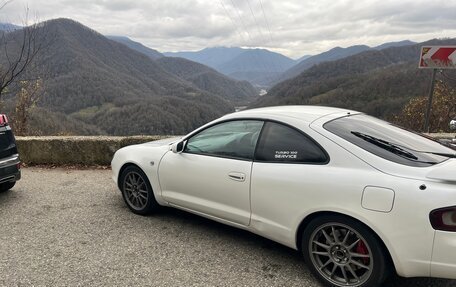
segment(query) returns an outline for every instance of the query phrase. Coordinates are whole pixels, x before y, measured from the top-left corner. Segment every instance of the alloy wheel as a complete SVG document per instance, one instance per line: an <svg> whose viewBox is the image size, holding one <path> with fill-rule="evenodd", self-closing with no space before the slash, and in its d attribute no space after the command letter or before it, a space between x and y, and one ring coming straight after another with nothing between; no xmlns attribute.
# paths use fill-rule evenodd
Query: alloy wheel
<svg viewBox="0 0 456 287"><path fill-rule="evenodd" d="M141 210L145 208L148 202L148 198L149 194L147 189L148 189L147 185L143 177L139 173L134 171L129 171L125 176L123 184L123 189L125 194L125 198L127 202L133 209L137 210Z"/></svg>
<svg viewBox="0 0 456 287"><path fill-rule="evenodd" d="M371 248L361 234L349 226L339 223L327 223L316 228L310 237L308 249L311 261L319 273L328 281L337 286L358 286L363 284L368 281L373 271L373 260Z"/></svg>

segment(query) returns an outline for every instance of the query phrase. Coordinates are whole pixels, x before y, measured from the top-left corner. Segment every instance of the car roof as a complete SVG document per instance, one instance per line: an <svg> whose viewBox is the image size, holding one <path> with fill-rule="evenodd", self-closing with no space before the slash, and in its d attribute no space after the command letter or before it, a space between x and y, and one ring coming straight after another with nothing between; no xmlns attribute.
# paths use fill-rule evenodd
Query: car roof
<svg viewBox="0 0 456 287"><path fill-rule="evenodd" d="M245 110L237 112L231 114L226 116L228 118L247 118L251 117L254 118L258 117L262 118L277 117L291 117L295 118L300 119L309 123L319 118L332 114L338 115L345 114L356 114L360 112L358 112L346 109L330 107L320 106L298 105L293 106L280 106L268 107Z"/></svg>

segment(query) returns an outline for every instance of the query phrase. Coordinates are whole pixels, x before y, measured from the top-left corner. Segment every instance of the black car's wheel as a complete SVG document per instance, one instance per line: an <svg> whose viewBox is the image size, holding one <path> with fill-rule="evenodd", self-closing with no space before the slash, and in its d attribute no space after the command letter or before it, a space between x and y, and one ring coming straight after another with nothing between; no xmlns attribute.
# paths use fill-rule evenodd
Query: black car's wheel
<svg viewBox="0 0 456 287"><path fill-rule="evenodd" d="M0 185L0 192L4 192L14 187L14 186L16 182L14 181L10 182L8 182L2 183Z"/></svg>
<svg viewBox="0 0 456 287"><path fill-rule="evenodd" d="M355 220L343 216L333 215L325 215L317 218L310 222L304 230L302 238L302 250L306 263L314 274L323 282L329 286L368 287L380 286L387 277L389 273L389 269L387 265L387 257L379 241L368 228Z"/></svg>
<svg viewBox="0 0 456 287"><path fill-rule="evenodd" d="M146 215L151 213L157 210L159 206L155 199L152 188L148 179L144 172L139 168L135 166L128 166L122 173L119 179L119 185L122 192L123 198L130 210L137 214Z"/></svg>

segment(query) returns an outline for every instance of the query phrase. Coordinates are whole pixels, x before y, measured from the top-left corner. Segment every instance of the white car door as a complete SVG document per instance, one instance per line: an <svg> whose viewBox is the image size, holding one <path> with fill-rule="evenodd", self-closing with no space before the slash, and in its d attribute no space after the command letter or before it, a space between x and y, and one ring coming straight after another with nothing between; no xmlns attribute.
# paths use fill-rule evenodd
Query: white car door
<svg viewBox="0 0 456 287"><path fill-rule="evenodd" d="M325 151L313 140L301 131L286 125L275 122L266 122L256 149L255 159L252 169L251 196L251 206L252 210L251 223L252 228L272 239L290 246L295 243L295 234L293 229L301 218L298 217L306 210L312 210L314 202L322 196L326 196L327 183L331 182L331 175L333 171L328 167L329 157Z"/></svg>
<svg viewBox="0 0 456 287"><path fill-rule="evenodd" d="M180 153L168 152L163 158L159 167L159 179L162 192L162 197L172 205L239 224L248 226L250 222L250 186L252 162L257 141L264 121L254 120L232 120L234 121L223 122L207 128L186 140L184 151Z"/></svg>

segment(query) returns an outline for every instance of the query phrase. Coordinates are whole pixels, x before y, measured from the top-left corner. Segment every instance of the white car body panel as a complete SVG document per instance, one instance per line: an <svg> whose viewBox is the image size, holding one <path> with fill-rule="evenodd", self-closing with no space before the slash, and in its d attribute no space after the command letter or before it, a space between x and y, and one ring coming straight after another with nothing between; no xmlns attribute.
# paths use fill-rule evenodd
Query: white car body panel
<svg viewBox="0 0 456 287"><path fill-rule="evenodd" d="M456 257L456 239L453 233L450 232L436 231L434 243L434 247L432 259L431 270L431 275L435 277L446 277L450 274L454 274L454 261Z"/></svg>
<svg viewBox="0 0 456 287"><path fill-rule="evenodd" d="M158 204L175 207L256 233L295 249L299 248L297 240L299 224L308 216L320 212L335 212L356 218L373 230L384 243L392 258L398 274L405 277L432 276L456 279L456 233L435 231L429 221L429 213L436 208L456 205L456 183L453 176L455 171L448 173L448 167L454 169L456 160L452 159L430 167L414 167L398 164L379 157L342 139L323 128L323 124L333 119L358 112L320 107L303 108L290 106L249 110L228 115L206 125L188 135L184 139L217 122L240 118L274 120L296 127L310 136L326 150L330 157L329 163L321 165L255 162L184 153L180 154L170 151L170 144L180 139L131 146L117 150L112 162L113 179L117 182L121 168L128 164L136 164L148 175ZM385 207L374 210L363 205L363 193L366 187L376 187L391 190L394 194L390 210ZM231 172L245 175L244 181L236 181L229 178ZM424 190L418 188L423 184L428 187Z"/></svg>
<svg viewBox="0 0 456 287"><path fill-rule="evenodd" d="M209 215L225 219L229 221L247 226L250 221L250 174L252 166L252 162L243 160L239 160L196 155L192 154L179 154L168 152L164 157L160 165L159 170L161 190L161 197L171 204L188 208ZM241 181L230 179L229 173L238 173L243 174L245 178ZM207 182L208 184L202 186L200 182ZM176 175L179 175L179 180L176 180Z"/></svg>

